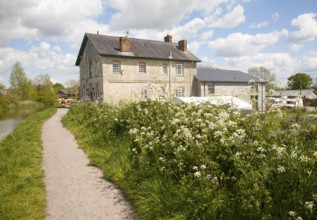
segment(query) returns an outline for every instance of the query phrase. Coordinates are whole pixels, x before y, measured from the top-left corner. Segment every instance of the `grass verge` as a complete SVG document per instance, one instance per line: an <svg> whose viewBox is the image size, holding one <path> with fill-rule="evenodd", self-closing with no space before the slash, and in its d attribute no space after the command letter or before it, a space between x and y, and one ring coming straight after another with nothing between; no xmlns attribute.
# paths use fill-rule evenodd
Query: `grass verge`
<svg viewBox="0 0 317 220"><path fill-rule="evenodd" d="M57 109L48 109L29 117L26 121L17 126L15 130L3 140L0 143L0 219L44 219L46 214L45 186L43 180L44 174L42 168L42 148L41 131L43 123L55 113Z"/></svg>

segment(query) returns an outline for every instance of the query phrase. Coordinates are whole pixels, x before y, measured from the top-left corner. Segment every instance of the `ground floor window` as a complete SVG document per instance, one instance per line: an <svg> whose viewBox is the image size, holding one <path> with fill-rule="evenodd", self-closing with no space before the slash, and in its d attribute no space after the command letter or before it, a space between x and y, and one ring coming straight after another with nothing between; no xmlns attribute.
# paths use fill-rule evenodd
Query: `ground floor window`
<svg viewBox="0 0 317 220"><path fill-rule="evenodd" d="M214 83L212 82L208 82L206 83L207 89L207 94L214 94Z"/></svg>
<svg viewBox="0 0 317 220"><path fill-rule="evenodd" d="M142 89L141 94L142 99L147 99L148 97L148 90L146 89Z"/></svg>
<svg viewBox="0 0 317 220"><path fill-rule="evenodd" d="M185 88L184 87L180 87L176 89L176 97L184 97L185 95Z"/></svg>

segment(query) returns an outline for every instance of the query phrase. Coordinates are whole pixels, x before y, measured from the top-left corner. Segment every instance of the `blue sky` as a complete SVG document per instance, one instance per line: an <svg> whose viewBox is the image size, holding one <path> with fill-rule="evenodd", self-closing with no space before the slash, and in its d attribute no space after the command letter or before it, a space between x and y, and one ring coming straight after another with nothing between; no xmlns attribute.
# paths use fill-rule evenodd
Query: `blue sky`
<svg viewBox="0 0 317 220"><path fill-rule="evenodd" d="M79 69L74 65L81 42L85 32L119 36L124 36L128 30L130 37L158 40L162 40L167 33L173 35L173 41L188 39L189 49L203 61L201 65L247 72L249 68L257 66L264 66L277 75L280 86L285 86L288 77L298 72L308 73L314 80L317 76L317 0L182 0L37 0L12 0L0 2L0 83L9 86L9 78L12 67L16 61L20 61L30 79L40 74L48 73L54 82L64 83L71 79L79 79Z"/></svg>

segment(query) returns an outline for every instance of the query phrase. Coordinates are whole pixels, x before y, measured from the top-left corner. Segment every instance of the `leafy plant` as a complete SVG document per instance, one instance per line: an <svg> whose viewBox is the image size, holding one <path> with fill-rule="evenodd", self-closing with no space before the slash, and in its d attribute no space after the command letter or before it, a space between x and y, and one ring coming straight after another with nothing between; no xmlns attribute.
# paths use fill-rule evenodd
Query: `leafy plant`
<svg viewBox="0 0 317 220"><path fill-rule="evenodd" d="M317 191L317 128L298 121L299 115L283 111L279 112L270 120L257 115L245 115L227 105L219 106L207 104L196 105L167 102L148 101L115 106L103 104L79 105L72 108L69 114L73 116L73 123L89 129L99 141L93 143L108 143L98 147L98 152L105 151L108 159L102 161L99 153L99 167L104 163L115 164L116 170L120 170L120 176L110 169L106 169L124 189L137 206L140 217L146 219L172 218L190 219L295 219L299 217L305 219L316 219ZM110 162L111 158L119 153L125 170L119 169L120 163ZM92 151L96 148L87 146Z"/></svg>

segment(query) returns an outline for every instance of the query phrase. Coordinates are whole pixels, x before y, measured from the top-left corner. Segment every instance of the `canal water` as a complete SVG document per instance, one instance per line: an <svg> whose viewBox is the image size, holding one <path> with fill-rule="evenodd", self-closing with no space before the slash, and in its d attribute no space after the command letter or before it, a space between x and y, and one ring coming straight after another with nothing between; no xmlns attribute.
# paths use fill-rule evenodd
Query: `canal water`
<svg viewBox="0 0 317 220"><path fill-rule="evenodd" d="M4 139L4 138L14 130L17 125L26 119L29 115L38 111L40 110L37 108L33 108L35 109L24 109L13 112L10 112L12 113L0 117L0 140Z"/></svg>

